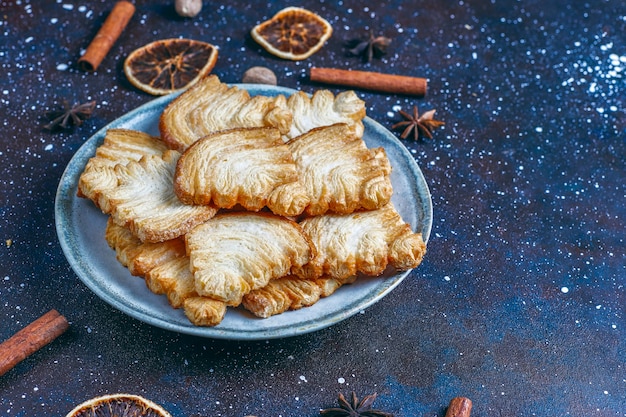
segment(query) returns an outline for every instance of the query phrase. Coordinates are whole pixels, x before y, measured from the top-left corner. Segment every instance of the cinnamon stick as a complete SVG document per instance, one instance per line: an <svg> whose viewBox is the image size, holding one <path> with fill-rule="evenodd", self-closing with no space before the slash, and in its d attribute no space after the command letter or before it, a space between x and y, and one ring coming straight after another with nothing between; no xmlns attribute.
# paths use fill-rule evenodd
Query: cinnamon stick
<svg viewBox="0 0 626 417"><path fill-rule="evenodd" d="M135 6L131 3L127 1L119 1L114 6L111 12L98 32L88 47L85 53L78 61L79 68L85 71L95 71L98 67L129 22L135 11Z"/></svg>
<svg viewBox="0 0 626 417"><path fill-rule="evenodd" d="M69 325L66 319L57 311L53 309L37 319L16 333L0 345L0 376L2 376L20 362L38 350L51 342L68 329Z"/></svg>
<svg viewBox="0 0 626 417"><path fill-rule="evenodd" d="M445 417L470 417L472 406L472 402L469 398L463 397L455 397L450 401Z"/></svg>
<svg viewBox="0 0 626 417"><path fill-rule="evenodd" d="M310 71L310 80L316 82L350 87L358 89L362 89L388 93L418 96L423 97L427 91L427 80L424 78L396 75L374 72L347 70L331 68L317 68L313 67Z"/></svg>

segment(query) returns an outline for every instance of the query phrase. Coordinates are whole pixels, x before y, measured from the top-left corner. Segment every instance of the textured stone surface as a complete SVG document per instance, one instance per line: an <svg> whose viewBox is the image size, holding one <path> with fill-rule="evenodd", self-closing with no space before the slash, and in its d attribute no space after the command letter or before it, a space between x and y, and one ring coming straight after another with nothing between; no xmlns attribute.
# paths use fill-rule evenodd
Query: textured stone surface
<svg viewBox="0 0 626 417"><path fill-rule="evenodd" d="M101 393L125 392L143 395L161 404L175 416L317 416L319 407L333 406L338 392L379 393L375 405L399 416L442 416L451 397L462 395L474 400L473 416L626 416L625 231L626 126L624 73L626 68L626 4L619 0L560 3L532 0L373 2L368 7L359 1L299 3L325 17L334 27L334 35L322 50L303 62L284 61L269 55L251 40L248 29L289 4L285 2L206 4L194 20L177 17L172 2L139 1L132 22L95 73L80 72L75 64L109 11L113 2L58 2L5 1L0 3L0 228L4 244L0 249L0 340L6 338L53 307L72 323L68 332L0 378L0 416L63 416L76 404ZM426 260L396 290L366 311L327 329L295 338L257 342L216 341L166 332L127 317L96 297L72 272L58 244L54 224L54 196L62 171L80 144L107 123L153 98L131 87L122 73L123 60L132 50L153 40L181 36L207 41L221 48L214 72L227 82L238 82L248 67L263 65L276 72L279 85L310 91L320 87L306 81L310 66L329 66L429 77L429 93L423 99L362 92L369 116L388 127L400 120L397 109L434 109L446 125L425 142L404 142L424 172L433 196L434 224ZM53 135L41 129L43 113L64 99L71 103L97 100L95 114L80 127ZM371 31L393 38L387 56L368 64L346 54L345 41Z"/></svg>

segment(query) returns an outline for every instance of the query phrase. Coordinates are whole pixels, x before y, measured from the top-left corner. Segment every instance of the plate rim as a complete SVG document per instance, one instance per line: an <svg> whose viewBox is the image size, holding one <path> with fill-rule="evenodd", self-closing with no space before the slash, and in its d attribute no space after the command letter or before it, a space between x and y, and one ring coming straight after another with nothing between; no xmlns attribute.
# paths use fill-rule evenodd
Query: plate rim
<svg viewBox="0 0 626 417"><path fill-rule="evenodd" d="M65 168L60 178L55 197L55 226L58 239L65 257L74 273L94 294L111 306L129 316L156 327L179 333L216 339L237 340L264 340L296 336L320 330L342 321L369 307L379 301L400 284L413 270L397 273L387 278L376 287L376 294L367 298L364 302L354 303L347 309L317 318L307 319L295 324L286 323L270 329L262 327L257 330L227 330L216 327L205 327L175 323L153 316L130 305L124 300L120 300L98 286L89 275L91 267L74 252L67 235L63 221L70 222L66 214L77 198L77 180L88 159L93 156L97 147L101 144L108 129L119 127L145 113L159 107L163 108L181 93L175 93L153 99L141 105L110 122L89 137L74 153ZM432 227L433 216L432 199L428 185L421 169L409 151L399 139L383 126L368 116L363 119L365 129L370 128L375 130L393 144L410 166L419 184L415 184L422 201L423 216L420 225L410 225L415 230L420 226L424 241L428 243ZM251 91L259 91L251 94L281 94L290 95L299 90L286 87L255 84L227 84Z"/></svg>

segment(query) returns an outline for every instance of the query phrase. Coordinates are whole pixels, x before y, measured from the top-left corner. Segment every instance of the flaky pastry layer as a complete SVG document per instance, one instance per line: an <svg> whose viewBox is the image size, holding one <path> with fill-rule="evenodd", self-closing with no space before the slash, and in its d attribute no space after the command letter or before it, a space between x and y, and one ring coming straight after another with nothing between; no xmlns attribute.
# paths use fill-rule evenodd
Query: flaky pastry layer
<svg viewBox="0 0 626 417"><path fill-rule="evenodd" d="M185 204L210 205L220 208L229 208L239 205L250 211L258 211L267 206L275 214L286 216L300 215L309 201L305 190L298 180L298 172L290 150L284 143L278 130L271 128L240 128L221 131L206 136L198 140L183 153L177 164L174 179L174 190L179 199Z"/></svg>
<svg viewBox="0 0 626 417"><path fill-rule="evenodd" d="M293 155L300 179L310 199L310 203L305 210L308 215L315 216L329 212L348 213L361 209L373 210L383 206L390 200L393 190L390 178L391 168L383 148L368 149L363 140L352 132L348 125L341 123L314 129L291 140L287 144Z"/></svg>
<svg viewBox="0 0 626 417"><path fill-rule="evenodd" d="M197 140L211 133L232 128L263 127L274 127L282 133L288 133L292 123L292 114L287 108L287 102L285 97L281 95L275 97L259 96L251 97L247 90L242 90L235 86L231 87L221 82L217 76L210 75L193 86L171 102L160 115L159 128L162 140L171 148L182 152Z"/></svg>
<svg viewBox="0 0 626 417"><path fill-rule="evenodd" d="M391 202L380 209L369 211L362 211L344 215L330 214L308 218L300 222L302 229L311 239L318 250L318 255L309 263L300 268L296 268L293 273L302 278L313 279L323 277L345 279L359 273L375 276L382 274L389 265L398 270L406 270L414 268L420 264L425 253L426 247L421 234L412 231L410 225L404 222Z"/></svg>
<svg viewBox="0 0 626 417"><path fill-rule="evenodd" d="M195 228L186 235L186 247L198 294L221 300L230 305L240 305L243 296L253 290L264 287L273 279L280 278L289 274L293 268L301 268L315 256L316 250L298 224L285 218L265 213L238 212L219 214L203 224Z"/></svg>

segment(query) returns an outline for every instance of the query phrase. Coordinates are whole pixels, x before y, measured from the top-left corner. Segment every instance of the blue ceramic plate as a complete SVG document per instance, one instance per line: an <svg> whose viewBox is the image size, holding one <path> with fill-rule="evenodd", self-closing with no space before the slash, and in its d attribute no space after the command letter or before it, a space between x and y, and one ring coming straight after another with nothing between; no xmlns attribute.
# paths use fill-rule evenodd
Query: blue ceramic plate
<svg viewBox="0 0 626 417"><path fill-rule="evenodd" d="M341 288L332 296L322 299L313 306L263 319L257 318L241 308L229 309L223 321L216 327L206 328L192 325L181 311L170 308L165 297L151 293L141 278L131 276L126 268L120 265L104 238L107 217L88 200L76 197L78 180L88 160L102 142L107 130L111 128L127 128L158 135L158 122L161 112L175 96L164 96L148 103L110 123L89 139L76 153L68 165L60 181L55 202L55 216L57 233L64 253L76 274L96 295L114 307L139 320L164 329L182 333L212 338L239 340L260 340L298 335L328 327L359 312L381 299L401 282L410 272L405 272L374 278L363 278ZM392 166L393 203L405 221L428 240L432 224L432 203L428 187L423 175L412 156L393 134L371 119L366 117L364 139L369 147L384 146ZM253 95L291 95L294 90L272 86L244 84L237 86L247 89Z"/></svg>

